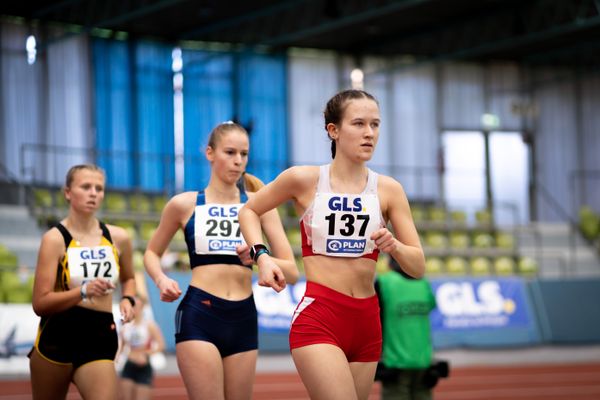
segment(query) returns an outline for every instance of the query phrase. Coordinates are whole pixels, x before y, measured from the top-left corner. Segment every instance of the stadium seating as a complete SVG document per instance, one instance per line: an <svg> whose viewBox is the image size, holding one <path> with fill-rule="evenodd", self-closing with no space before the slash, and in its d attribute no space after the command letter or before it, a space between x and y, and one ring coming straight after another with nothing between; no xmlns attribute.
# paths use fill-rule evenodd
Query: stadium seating
<svg viewBox="0 0 600 400"><path fill-rule="evenodd" d="M524 256L519 259L517 265L517 271L519 275L530 277L536 276L538 273L538 265L535 259L530 257Z"/></svg>
<svg viewBox="0 0 600 400"><path fill-rule="evenodd" d="M516 268L515 261L512 257L502 256L504 257L499 257L494 260L493 267L495 274L499 276L509 276L514 274Z"/></svg>
<svg viewBox="0 0 600 400"><path fill-rule="evenodd" d="M163 210L165 206L168 201L167 197L162 195L157 195L159 196L154 196L152 199L152 207L153 211L159 214L162 213Z"/></svg>
<svg viewBox="0 0 600 400"><path fill-rule="evenodd" d="M426 211L424 207L417 204L411 207L411 212L414 222L417 223L417 224L426 220Z"/></svg>
<svg viewBox="0 0 600 400"><path fill-rule="evenodd" d="M139 227L140 227L140 238L144 241L149 241L152 236L158 224L154 222L142 222Z"/></svg>
<svg viewBox="0 0 600 400"><path fill-rule="evenodd" d="M149 197L141 193L135 193L129 197L129 207L131 211L141 213L148 213L152 211L152 205L151 201Z"/></svg>
<svg viewBox="0 0 600 400"><path fill-rule="evenodd" d="M456 256L450 256L446 261L446 270L448 275L462 276L467 275L468 271L468 264L466 260L462 257Z"/></svg>
<svg viewBox="0 0 600 400"><path fill-rule="evenodd" d="M134 270L137 271L143 271L144 269L143 256L143 252L139 250L134 250L133 255L133 262Z"/></svg>
<svg viewBox="0 0 600 400"><path fill-rule="evenodd" d="M106 194L103 202L104 210L115 213L124 213L128 210L126 198L124 194L115 192L111 192Z"/></svg>
<svg viewBox="0 0 600 400"><path fill-rule="evenodd" d="M462 225L460 226L466 225L467 221L467 213L461 210L454 210L450 212L450 219L453 224L458 225Z"/></svg>
<svg viewBox="0 0 600 400"><path fill-rule="evenodd" d="M449 243L452 249L466 249L470 246L471 242L469 235L466 231L454 231L449 233Z"/></svg>
<svg viewBox="0 0 600 400"><path fill-rule="evenodd" d="M445 208L436 206L434 206L429 208L429 220L436 223L442 223L447 221L447 213Z"/></svg>
<svg viewBox="0 0 600 400"><path fill-rule="evenodd" d="M0 244L0 268L5 269L16 268L18 264L18 259L16 255L7 248L4 245Z"/></svg>
<svg viewBox="0 0 600 400"><path fill-rule="evenodd" d="M20 277L16 270L17 269L4 269L0 271L0 302L7 303L30 303L32 299L33 279L33 275L31 274L24 278Z"/></svg>
<svg viewBox="0 0 600 400"><path fill-rule="evenodd" d="M595 212L590 206L585 205L580 208L579 213L579 228L582 234L587 240L594 241L600 237L600 215Z"/></svg>
<svg viewBox="0 0 600 400"><path fill-rule="evenodd" d="M491 275L492 269L492 263L489 258L480 256L470 259L470 270L472 275L477 276L484 276Z"/></svg>
<svg viewBox="0 0 600 400"><path fill-rule="evenodd" d="M517 253L517 245L515 236L512 232L500 230L493 224L492 214L487 210L478 210L475 214L475 222L462 210L448 209L441 205L430 202L411 204L411 210L426 256L426 275L464 275L483 276L493 274L500 276L509 276L515 274L530 276L537 274L537 265L534 260L520 259ZM142 192L113 192L109 190L105 197L101 218L107 218L109 222L122 227L128 231L134 243L136 269L143 268L143 252L147 243L158 225L161 213L168 200L167 196ZM291 203L282 206L278 209L289 241L299 262L301 240L297 222L298 217ZM54 218L62 217L57 208L57 199L64 198L59 189L36 188L34 197L37 207L53 210L58 214ZM171 242L170 250L176 252L185 251L185 242L182 231L178 230ZM387 263L380 261L377 265L377 271L381 273L387 271ZM591 222L582 223L582 232L585 226L594 226ZM591 212L584 210L580 215L587 215ZM0 264L3 256L0 250ZM591 233L596 230L587 228ZM62 212L66 212L66 205Z"/></svg>
<svg viewBox="0 0 600 400"><path fill-rule="evenodd" d="M475 212L475 219L478 225L483 226L491 226L493 221L492 220L492 214L490 210L484 209L483 210L479 210Z"/></svg>
<svg viewBox="0 0 600 400"><path fill-rule="evenodd" d="M48 189L40 188L34 188L33 191L34 206L46 209L49 208L54 207L54 203L53 196L52 192Z"/></svg>
<svg viewBox="0 0 600 400"><path fill-rule="evenodd" d="M494 239L490 233L486 232L477 232L473 234L473 240L472 238L473 247L481 249L485 249L493 247L495 243Z"/></svg>
<svg viewBox="0 0 600 400"><path fill-rule="evenodd" d="M69 208L69 204L66 199L62 188L58 188L54 190L54 194L53 195L55 208L60 211L64 212Z"/></svg>
<svg viewBox="0 0 600 400"><path fill-rule="evenodd" d="M430 247L436 249L445 249L448 244L448 239L446 235L438 231L431 231L425 233L425 244Z"/></svg>
<svg viewBox="0 0 600 400"><path fill-rule="evenodd" d="M514 235L508 232L501 231L497 231L495 237L495 242L497 247L510 250L515 248L516 242Z"/></svg>
<svg viewBox="0 0 600 400"><path fill-rule="evenodd" d="M292 247L297 247L301 246L301 233L299 228L297 227L291 227L287 229L286 230L287 237Z"/></svg>
<svg viewBox="0 0 600 400"><path fill-rule="evenodd" d="M431 276L440 275L444 273L444 264L443 260L438 257L427 257L426 259L425 268L425 272L426 276Z"/></svg>

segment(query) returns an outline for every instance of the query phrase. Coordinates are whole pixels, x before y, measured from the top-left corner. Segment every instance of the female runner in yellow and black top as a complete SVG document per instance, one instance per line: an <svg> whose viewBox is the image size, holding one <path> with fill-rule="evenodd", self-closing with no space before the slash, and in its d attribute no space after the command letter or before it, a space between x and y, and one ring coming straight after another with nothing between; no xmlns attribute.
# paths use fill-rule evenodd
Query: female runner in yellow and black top
<svg viewBox="0 0 600 400"><path fill-rule="evenodd" d="M148 244L144 259L146 269L160 291L161 300L169 302L177 300L182 293L176 281L168 277L161 269L160 258L176 231L180 229L185 233L192 270L189 288L178 306L176 317L176 352L178 364L190 399L251 399L257 356L257 313L252 292L252 259L240 233L237 214L247 197L251 198L262 182L246 173L243 177L248 193L236 184L246 168L249 150L249 137L243 126L228 121L213 128L206 150L206 156L211 165L210 182L203 192L190 191L179 194L170 199L162 213L160 224ZM276 210L262 216L260 223L269 241L273 246L274 262L279 265L287 281L293 283L298 279L298 271L293 258L293 253Z"/></svg>
<svg viewBox="0 0 600 400"><path fill-rule="evenodd" d="M102 170L93 165L78 165L71 168L67 174L64 194L70 205L67 217L44 234L39 251L34 283L33 306L35 313L41 317L36 340L30 355L30 368L33 399L65 399L70 382L75 384L84 399L115 399L117 395L117 378L114 363L118 342L112 311L113 290L120 281L123 296L119 304L122 320L127 323L133 319L135 286L132 263L132 247L130 238L124 229L100 222L95 215L104 197L105 176Z"/></svg>

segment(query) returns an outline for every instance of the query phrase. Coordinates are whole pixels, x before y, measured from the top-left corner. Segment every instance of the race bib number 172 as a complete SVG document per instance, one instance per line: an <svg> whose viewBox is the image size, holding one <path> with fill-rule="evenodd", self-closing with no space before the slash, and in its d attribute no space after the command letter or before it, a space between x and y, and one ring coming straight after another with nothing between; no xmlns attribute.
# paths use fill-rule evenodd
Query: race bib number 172
<svg viewBox="0 0 600 400"><path fill-rule="evenodd" d="M86 281L98 278L107 280L116 283L119 275L118 266L111 246L96 246L92 247L69 247L67 251L71 287L81 286Z"/></svg>

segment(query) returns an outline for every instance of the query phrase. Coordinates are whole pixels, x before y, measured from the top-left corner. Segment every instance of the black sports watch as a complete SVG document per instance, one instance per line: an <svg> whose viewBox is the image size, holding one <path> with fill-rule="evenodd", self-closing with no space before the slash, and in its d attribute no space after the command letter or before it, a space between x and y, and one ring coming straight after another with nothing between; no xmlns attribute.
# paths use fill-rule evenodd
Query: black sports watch
<svg viewBox="0 0 600 400"><path fill-rule="evenodd" d="M263 254L269 254L270 256L270 252L265 244L256 244L250 247L250 256L254 262L257 262L258 257Z"/></svg>

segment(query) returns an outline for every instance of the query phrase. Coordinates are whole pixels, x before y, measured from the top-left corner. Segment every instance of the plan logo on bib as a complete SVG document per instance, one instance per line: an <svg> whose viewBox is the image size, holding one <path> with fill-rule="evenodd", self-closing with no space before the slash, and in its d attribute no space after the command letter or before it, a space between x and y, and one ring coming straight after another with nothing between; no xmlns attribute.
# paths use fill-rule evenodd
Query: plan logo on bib
<svg viewBox="0 0 600 400"><path fill-rule="evenodd" d="M366 245L366 239L327 239L327 250L332 253L363 253Z"/></svg>
<svg viewBox="0 0 600 400"><path fill-rule="evenodd" d="M242 240L219 239L213 239L208 241L209 251L235 251L237 246L242 244Z"/></svg>

